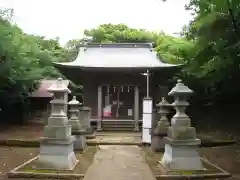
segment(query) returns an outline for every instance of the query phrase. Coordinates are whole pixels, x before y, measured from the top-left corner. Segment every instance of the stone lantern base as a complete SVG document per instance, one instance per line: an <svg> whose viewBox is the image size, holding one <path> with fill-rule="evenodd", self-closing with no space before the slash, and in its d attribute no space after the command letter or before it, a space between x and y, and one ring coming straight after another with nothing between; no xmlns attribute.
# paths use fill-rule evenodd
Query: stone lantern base
<svg viewBox="0 0 240 180"><path fill-rule="evenodd" d="M168 137L164 137L165 148L165 152L161 162L166 169L171 170L204 170L204 168L202 164L201 158L197 150L198 150L198 145L200 144L200 140L199 139L185 140L172 140L172 139Z"/></svg>
<svg viewBox="0 0 240 180"><path fill-rule="evenodd" d="M76 140L74 144L74 150L78 150L81 151L85 149L86 147L86 134L89 134L84 130L79 130L77 131L72 131L72 133L75 137L76 135Z"/></svg>
<svg viewBox="0 0 240 180"><path fill-rule="evenodd" d="M156 127L153 132L151 145L151 149L156 152L163 151L164 151L165 145L163 139L163 138L167 136L167 132L170 125L167 120L168 119L164 120L161 120L161 118L159 122L158 122Z"/></svg>
<svg viewBox="0 0 240 180"><path fill-rule="evenodd" d="M80 129L82 128L80 123L79 120L71 120L70 118L69 123L71 125L72 129L72 136L73 134L76 138L76 141L74 143L74 150L83 150L85 148L86 144L86 136L88 133L84 130Z"/></svg>
<svg viewBox="0 0 240 180"><path fill-rule="evenodd" d="M165 145L163 141L163 139L166 135L167 137L167 133L157 133L153 132L153 135L151 143L151 147L152 151L156 152L160 152L164 151Z"/></svg>
<svg viewBox="0 0 240 180"><path fill-rule="evenodd" d="M73 150L73 145L75 140L76 140L75 136L69 136L69 138L67 139L62 139L46 138L42 138L40 146L40 151L38 161L37 159L36 167L32 167L32 168L39 169L49 169L66 170L70 170L74 168L78 162L78 161Z"/></svg>
<svg viewBox="0 0 240 180"><path fill-rule="evenodd" d="M70 124L71 126L72 133L74 131L77 131L82 128L82 127L78 119L70 119L68 122L69 126Z"/></svg>

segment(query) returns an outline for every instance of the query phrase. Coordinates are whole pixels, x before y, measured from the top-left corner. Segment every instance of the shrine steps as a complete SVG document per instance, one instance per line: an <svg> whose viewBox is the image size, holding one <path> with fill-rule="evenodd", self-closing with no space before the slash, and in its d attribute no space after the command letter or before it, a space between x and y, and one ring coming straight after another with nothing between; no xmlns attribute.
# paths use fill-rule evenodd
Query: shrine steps
<svg viewBox="0 0 240 180"><path fill-rule="evenodd" d="M105 131L127 131L125 132L130 131L134 131L134 121L132 120L125 120L115 119L109 120L110 119L106 120L103 120L102 123L102 130Z"/></svg>

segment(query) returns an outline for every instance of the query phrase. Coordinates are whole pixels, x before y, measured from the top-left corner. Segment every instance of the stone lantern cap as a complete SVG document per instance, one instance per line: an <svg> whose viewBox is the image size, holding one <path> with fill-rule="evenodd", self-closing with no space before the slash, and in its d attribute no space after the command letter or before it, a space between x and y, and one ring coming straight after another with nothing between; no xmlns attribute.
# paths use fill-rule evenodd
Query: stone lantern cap
<svg viewBox="0 0 240 180"><path fill-rule="evenodd" d="M73 99L67 104L70 105L80 105L83 104L79 102L76 98L76 96L73 96Z"/></svg>
<svg viewBox="0 0 240 180"><path fill-rule="evenodd" d="M193 90L192 90L183 84L182 80L178 79L180 80L177 80L177 84L173 88L168 94L168 95L173 96L183 94L187 95L188 94L192 94L193 92Z"/></svg>
<svg viewBox="0 0 240 180"><path fill-rule="evenodd" d="M166 97L162 97L161 101L155 106L160 107L164 107L171 106L171 104L164 98Z"/></svg>
<svg viewBox="0 0 240 180"><path fill-rule="evenodd" d="M52 84L47 90L49 91L47 92L66 92L71 93L71 92L68 88L63 81L63 80L62 78L58 78L56 82L57 83Z"/></svg>

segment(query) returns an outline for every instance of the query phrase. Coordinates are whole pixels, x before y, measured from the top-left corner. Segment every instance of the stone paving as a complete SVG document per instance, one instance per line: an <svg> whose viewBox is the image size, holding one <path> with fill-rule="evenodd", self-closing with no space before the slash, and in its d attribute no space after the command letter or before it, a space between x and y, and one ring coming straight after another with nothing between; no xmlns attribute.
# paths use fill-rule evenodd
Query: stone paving
<svg viewBox="0 0 240 180"><path fill-rule="evenodd" d="M141 141L141 137L140 133L105 133L101 132L103 133L97 133L95 138L93 139L89 139L88 142L100 142L117 143L140 143Z"/></svg>
<svg viewBox="0 0 240 180"><path fill-rule="evenodd" d="M122 146L104 145L100 146L100 150L96 154L93 163L89 168L83 180L139 180L154 180L156 179L152 173L149 167L144 160L141 154L141 149L137 146Z"/></svg>

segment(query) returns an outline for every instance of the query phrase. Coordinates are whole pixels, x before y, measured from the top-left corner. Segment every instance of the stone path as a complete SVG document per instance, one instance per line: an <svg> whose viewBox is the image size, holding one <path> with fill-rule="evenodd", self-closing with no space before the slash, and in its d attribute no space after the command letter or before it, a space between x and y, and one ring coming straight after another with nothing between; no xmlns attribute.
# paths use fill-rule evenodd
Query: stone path
<svg viewBox="0 0 240 180"><path fill-rule="evenodd" d="M141 149L137 146L122 146L104 145L100 146L100 150L96 153L93 163L89 168L83 180L139 180L154 180L156 179L148 166L145 162L141 154Z"/></svg>

